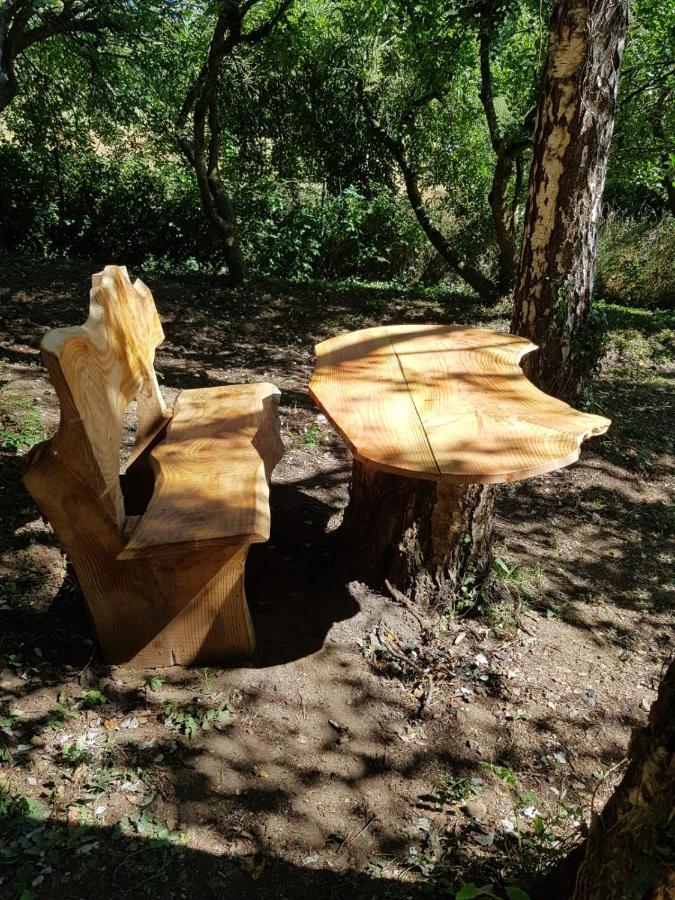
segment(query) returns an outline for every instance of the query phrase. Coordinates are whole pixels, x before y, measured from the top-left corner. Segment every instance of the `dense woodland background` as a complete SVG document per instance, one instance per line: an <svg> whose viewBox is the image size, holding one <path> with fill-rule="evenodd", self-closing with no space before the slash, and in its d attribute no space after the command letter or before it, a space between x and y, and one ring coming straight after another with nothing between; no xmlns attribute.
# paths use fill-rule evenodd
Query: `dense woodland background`
<svg viewBox="0 0 675 900"><path fill-rule="evenodd" d="M526 193L539 74L546 49L550 8L547 2L364 0L300 0L277 7L262 0L236 7L242 17L239 39L224 48L216 85L218 123L214 140L207 126L204 153L217 152L221 181L231 200L246 267L252 276L463 284L457 273L458 260L485 278L477 286L505 294L511 288ZM206 220L194 167L193 95L223 4L184 2L73 4L49 0L32 6L60 18L48 39L30 38L14 52L9 69L15 94L0 120L0 248L45 257L106 257L160 272L227 271L223 233ZM599 247L597 293L603 298L637 306L672 305L675 298L675 191L673 187L675 131L672 7L653 0L637 0L623 65L615 131L604 197L605 222ZM418 223L406 190L406 176L418 187L430 218L457 258L442 258Z"/></svg>

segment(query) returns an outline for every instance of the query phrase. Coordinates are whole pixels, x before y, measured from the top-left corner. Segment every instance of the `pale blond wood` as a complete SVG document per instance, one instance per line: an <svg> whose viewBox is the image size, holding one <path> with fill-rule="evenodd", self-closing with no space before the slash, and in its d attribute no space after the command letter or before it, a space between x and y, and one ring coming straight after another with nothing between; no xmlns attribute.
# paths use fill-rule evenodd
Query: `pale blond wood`
<svg viewBox="0 0 675 900"><path fill-rule="evenodd" d="M31 450L23 479L47 520L51 522L76 571L106 659L139 667L190 663L213 664L250 655L256 640L244 594L244 566L249 544L269 536L269 477L282 452L276 406L279 392L270 384L246 385L183 392L177 400L172 418L162 399L153 367L155 349L164 336L150 291L138 280L132 285L124 268L111 266L93 277L89 318L83 327L53 330L44 337L43 356L60 401L61 419L57 436ZM119 475L119 455L124 411L133 399L137 400L137 439L128 472L129 484L141 486L150 503L143 515L126 516Z"/></svg>
<svg viewBox="0 0 675 900"><path fill-rule="evenodd" d="M175 549L178 545L189 544L197 548L225 540L253 543L268 540L270 527L269 488L264 465L273 467L283 454L278 431L268 426L272 421L269 410L276 405L279 392L272 384L260 383L181 392L174 404L174 413L165 438L150 454L151 465L156 474L155 489L149 506L119 557L123 559Z"/></svg>
<svg viewBox="0 0 675 900"><path fill-rule="evenodd" d="M214 665L250 656L255 646L255 637L244 593L244 564L249 545L213 546L200 551L178 546L175 553L119 561L125 540L93 491L54 455L47 443L34 448L24 480L46 519L52 524L76 572L104 657L110 663L141 667L155 667L179 664Z"/></svg>
<svg viewBox="0 0 675 900"><path fill-rule="evenodd" d="M316 346L317 362L309 387L310 393L337 427L357 457L367 462L371 460L384 469L397 470L402 459L416 471L437 473L435 461L424 430L416 412L413 400L402 381L400 366L392 347L388 328L376 327L330 339Z"/></svg>
<svg viewBox="0 0 675 900"><path fill-rule="evenodd" d="M163 340L164 335L151 293L139 279L132 286L125 267L107 266L102 272L93 276L88 319L83 326L53 329L46 334L41 345L44 360L57 389L62 406L66 404L70 415L78 419L90 452L80 462L82 434L77 434L77 446L71 448L70 466L80 468L80 474L99 491L103 503L110 508L118 526L123 527L125 515L119 479L120 451L124 413L131 401L138 398L138 413L136 455L169 418L158 384L154 368L155 347ZM61 440L67 425L62 415Z"/></svg>
<svg viewBox="0 0 675 900"><path fill-rule="evenodd" d="M357 459L387 472L420 479L440 479L467 484L485 484L512 481L549 472L578 460L582 440L608 430L609 419L580 412L538 390L523 374L518 361L536 347L521 337L480 329L431 325L400 325L368 329L330 339L316 346L317 362L309 391L345 439Z"/></svg>

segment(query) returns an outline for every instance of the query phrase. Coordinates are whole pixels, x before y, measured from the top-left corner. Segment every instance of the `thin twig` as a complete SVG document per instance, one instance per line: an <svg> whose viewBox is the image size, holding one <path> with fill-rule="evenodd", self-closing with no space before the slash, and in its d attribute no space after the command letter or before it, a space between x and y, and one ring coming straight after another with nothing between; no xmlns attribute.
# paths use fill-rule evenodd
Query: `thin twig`
<svg viewBox="0 0 675 900"><path fill-rule="evenodd" d="M417 671L422 675L425 675L424 669L408 657L394 649L382 636L379 628L376 629L378 640L392 656Z"/></svg>
<svg viewBox="0 0 675 900"><path fill-rule="evenodd" d="M73 676L70 680L77 680L81 685L81 680L83 675L89 667L95 655L96 651L96 647L95 646L89 659L82 670L79 671L76 676Z"/></svg>

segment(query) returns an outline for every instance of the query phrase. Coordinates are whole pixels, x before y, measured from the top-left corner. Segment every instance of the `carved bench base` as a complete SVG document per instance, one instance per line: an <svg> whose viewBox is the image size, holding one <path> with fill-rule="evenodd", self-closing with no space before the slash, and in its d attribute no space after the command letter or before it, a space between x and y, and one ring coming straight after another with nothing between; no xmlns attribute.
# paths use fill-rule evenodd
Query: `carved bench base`
<svg viewBox="0 0 675 900"><path fill-rule="evenodd" d="M106 662L146 668L182 664L214 665L251 656L255 646L254 632L244 593L244 566L249 545L220 545L203 548L186 546L150 557L117 560L126 542L88 487L71 473L45 444L32 451L24 478L44 517L54 526L77 575Z"/></svg>

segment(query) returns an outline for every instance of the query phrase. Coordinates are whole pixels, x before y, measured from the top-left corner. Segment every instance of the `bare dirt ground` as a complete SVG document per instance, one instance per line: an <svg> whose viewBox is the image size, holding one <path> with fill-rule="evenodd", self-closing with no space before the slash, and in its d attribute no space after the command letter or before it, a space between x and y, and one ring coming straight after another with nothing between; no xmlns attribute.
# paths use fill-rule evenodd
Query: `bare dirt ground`
<svg viewBox="0 0 675 900"><path fill-rule="evenodd" d="M337 528L348 494L350 455L307 396L314 343L337 332L384 322L471 322L506 328L506 308L491 310L463 300L377 289L261 285L234 293L211 281L148 278L167 333L156 362L168 398L180 388L267 379L279 385L285 457L273 476L273 538L249 554L247 590L259 641L251 664L233 669L136 671L103 665L96 652L82 603L54 538L20 485L21 449L0 451L0 751L0 897L201 897L356 898L453 896L463 883L528 886L534 874L577 838L618 779L632 728L645 721L663 666L673 651L672 533L672 364L666 358L673 341L661 315L608 309L612 340L590 402L615 421L608 435L587 444L579 463L559 473L503 488L499 496L497 538L502 602L491 606L468 593L466 607L452 614L423 613L422 624L406 608L349 578ZM5 261L0 282L0 373L6 433L54 431L59 413L37 350L42 334L53 324L77 324L85 318L89 275L96 265L31 267ZM12 397L25 401L11 419Z"/></svg>

